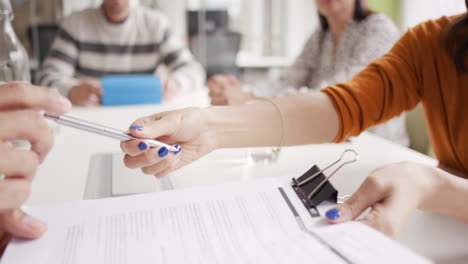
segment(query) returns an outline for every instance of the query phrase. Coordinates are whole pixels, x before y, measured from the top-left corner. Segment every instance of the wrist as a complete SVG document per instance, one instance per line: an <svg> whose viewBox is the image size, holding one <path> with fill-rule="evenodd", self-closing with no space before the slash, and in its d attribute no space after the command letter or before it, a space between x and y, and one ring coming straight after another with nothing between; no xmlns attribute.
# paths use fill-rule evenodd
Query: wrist
<svg viewBox="0 0 468 264"><path fill-rule="evenodd" d="M213 141L213 145L214 149L216 149L221 148L222 144L222 142L220 142L220 132L219 134L220 127L218 122L216 122L217 118L214 110L215 107L208 107L206 108L200 108L199 111L202 129L204 130L203 133L207 134Z"/></svg>
<svg viewBox="0 0 468 264"><path fill-rule="evenodd" d="M426 189L423 198L420 204L419 209L429 211L438 211L437 209L441 201L440 200L441 190L445 190L448 186L449 182L445 174L447 174L439 169L435 167L424 165L418 164L422 171L423 172L424 182L426 182ZM441 206L444 206L442 202Z"/></svg>

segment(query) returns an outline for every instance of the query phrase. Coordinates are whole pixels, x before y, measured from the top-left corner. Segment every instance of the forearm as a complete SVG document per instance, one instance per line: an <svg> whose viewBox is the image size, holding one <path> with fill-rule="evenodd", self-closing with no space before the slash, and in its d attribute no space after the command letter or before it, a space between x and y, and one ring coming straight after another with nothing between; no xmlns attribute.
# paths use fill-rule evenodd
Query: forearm
<svg viewBox="0 0 468 264"><path fill-rule="evenodd" d="M421 206L421 209L438 213L443 214L462 221L468 223L468 206L466 206L466 199L468 196L468 180L454 175L437 168L431 168L432 175L438 179L436 190Z"/></svg>
<svg viewBox="0 0 468 264"><path fill-rule="evenodd" d="M43 68L38 72L38 83L43 86L56 88L63 96L67 96L70 89L74 86L78 85L80 82L78 79L74 78L74 73L75 69L71 66L65 63L52 59L48 59L44 64Z"/></svg>
<svg viewBox="0 0 468 264"><path fill-rule="evenodd" d="M339 118L331 101L325 94L317 92L310 93L272 99L273 103L263 99L254 103L228 107L213 107L202 110L203 119L206 123L207 128L216 138L218 148L265 146L311 144L330 142L336 137L339 126Z"/></svg>

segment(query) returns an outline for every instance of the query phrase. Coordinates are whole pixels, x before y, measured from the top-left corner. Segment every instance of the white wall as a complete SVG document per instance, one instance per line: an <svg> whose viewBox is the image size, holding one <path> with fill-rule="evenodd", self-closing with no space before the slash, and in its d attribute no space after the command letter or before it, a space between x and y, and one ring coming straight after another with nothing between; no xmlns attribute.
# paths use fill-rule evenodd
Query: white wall
<svg viewBox="0 0 468 264"><path fill-rule="evenodd" d="M290 0L286 12L288 12L287 31L287 35L285 36L288 40L287 43L287 56L292 58L296 56L301 50L305 42L318 25L318 20L317 11L313 0Z"/></svg>
<svg viewBox="0 0 468 264"><path fill-rule="evenodd" d="M430 19L436 19L442 16L447 15L453 15L461 13L466 12L465 0L402 0L402 16L403 28L412 27L422 22L426 21Z"/></svg>

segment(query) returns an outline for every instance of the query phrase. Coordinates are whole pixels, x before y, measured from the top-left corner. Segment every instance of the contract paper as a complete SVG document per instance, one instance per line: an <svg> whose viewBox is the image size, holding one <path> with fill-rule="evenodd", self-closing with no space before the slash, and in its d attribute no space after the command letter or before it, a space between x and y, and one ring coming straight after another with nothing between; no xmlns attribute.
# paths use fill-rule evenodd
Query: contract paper
<svg viewBox="0 0 468 264"><path fill-rule="evenodd" d="M283 181L271 179L240 183L235 183L133 196L96 200L81 201L58 206L28 208L30 213L48 223L49 231L39 239L31 241L15 239L9 245L0 264L28 264L32 263L59 264L101 263L106 264L151 263L187 263L191 264L228 263L277 264L284 263L395 263L400 260L409 263L430 263L426 260L374 230L356 222L333 226L327 225L322 217L311 217L290 186ZM323 214L327 206L318 209Z"/></svg>

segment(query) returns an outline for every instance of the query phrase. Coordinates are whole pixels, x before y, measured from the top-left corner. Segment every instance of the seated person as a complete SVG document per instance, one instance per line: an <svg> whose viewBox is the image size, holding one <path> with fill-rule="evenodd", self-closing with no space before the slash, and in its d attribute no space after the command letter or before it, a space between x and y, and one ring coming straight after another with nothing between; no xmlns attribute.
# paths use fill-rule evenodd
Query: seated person
<svg viewBox="0 0 468 264"><path fill-rule="evenodd" d="M278 80L270 81L261 81L247 87L250 92L244 91L240 82L232 76L215 75L207 81L213 105L234 105L244 103L256 97L282 96L299 92L301 90L315 90L347 80L365 68L370 62L386 53L398 39L400 35L398 30L392 20L383 14L376 13L369 9L366 0L355 0L331 1L315 0L319 13L320 27L308 40L303 49L292 66L283 73ZM405 113L383 124L367 129L371 132L387 139L405 146L409 146L409 139L406 129Z"/></svg>
<svg viewBox="0 0 468 264"><path fill-rule="evenodd" d="M328 87L320 92L312 92L280 98L261 100L254 103L235 106L203 108L191 108L158 114L135 121L130 130L134 137L159 139L169 144L181 145L181 152L169 154L166 148L140 150L138 146L143 141L135 140L120 143L126 154L124 161L128 168L141 168L144 173L162 177L218 148L284 145L315 144L330 142L342 142L348 137L358 135L369 127L382 123L422 103L428 125L435 154L441 164L452 169L446 171L427 165L408 162L389 165L374 171L353 196L344 203L325 213L332 223L354 220L370 207L370 211L362 221L391 236L396 236L414 211L418 209L440 213L468 223L468 207L465 202L468 194L468 56L468 12L457 16L440 18L423 23L409 30L387 54L373 62L349 81Z"/></svg>
<svg viewBox="0 0 468 264"><path fill-rule="evenodd" d="M65 98L51 90L21 83L0 84L0 215L0 257L11 236L26 238L36 238L43 234L47 228L45 224L23 212L20 207L29 197L33 177L37 168L44 160L53 143L53 138L49 127L39 110L49 111L61 114L71 108L71 103ZM30 150L14 148L10 142L15 140L28 140L32 146Z"/></svg>
<svg viewBox="0 0 468 264"><path fill-rule="evenodd" d="M205 74L202 67L193 57L182 41L172 34L168 19L161 13L141 6L130 7L129 0L104 0L100 8L89 9L76 13L65 19L49 53L37 75L39 85L58 88L59 92L70 99L72 103L83 106L100 104L101 96L103 92L99 82L100 78L110 75L133 74L154 74L160 65L166 65L170 74L164 81L163 95L166 99L187 91L203 86L205 79Z"/></svg>

